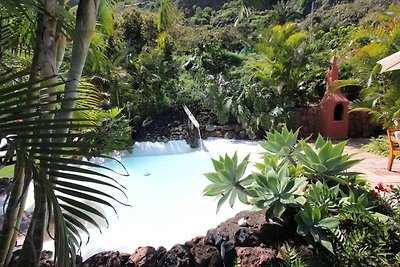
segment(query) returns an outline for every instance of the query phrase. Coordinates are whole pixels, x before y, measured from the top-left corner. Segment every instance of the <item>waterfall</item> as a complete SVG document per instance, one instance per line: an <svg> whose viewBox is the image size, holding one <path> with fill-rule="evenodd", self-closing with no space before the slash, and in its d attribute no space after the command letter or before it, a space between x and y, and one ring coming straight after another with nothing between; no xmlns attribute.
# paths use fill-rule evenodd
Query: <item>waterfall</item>
<svg viewBox="0 0 400 267"><path fill-rule="evenodd" d="M184 110L186 113L191 123L197 130L199 141L198 139L200 149L203 150L204 150L204 148L201 136L200 125L196 118L194 116L191 112L186 105L183 105Z"/></svg>

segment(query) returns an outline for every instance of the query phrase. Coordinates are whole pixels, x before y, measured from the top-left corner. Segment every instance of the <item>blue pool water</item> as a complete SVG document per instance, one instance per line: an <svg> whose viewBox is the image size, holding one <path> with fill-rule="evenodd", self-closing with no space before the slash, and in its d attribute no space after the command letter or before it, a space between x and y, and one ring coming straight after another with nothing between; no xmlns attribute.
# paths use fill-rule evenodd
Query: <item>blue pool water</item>
<svg viewBox="0 0 400 267"><path fill-rule="evenodd" d="M118 204L114 204L118 211L118 216L111 210L105 210L110 223L109 228L104 228L101 234L97 229L91 229L90 243L82 248L82 256L87 257L100 251L109 250L132 253L137 247L147 245L156 247L161 246L169 248L178 243L183 243L197 236L205 235L208 229L217 227L223 221L233 216L238 212L249 207L239 203L233 209L226 204L216 215L216 202L213 197L203 197L203 190L209 183L203 173L214 171L211 160L224 152L230 154L239 149L239 158L243 158L249 152L256 150L256 144L250 144L246 146L233 143L210 143L206 144L211 150L210 152L190 150L187 146L170 142L168 149L155 149L159 155L155 155L150 148L134 148L134 155L127 155L120 159L129 172L130 176L122 176L111 173L127 190L129 207ZM125 172L119 163L110 161L103 164L121 173ZM119 199L126 199L120 192L113 191L108 193ZM51 249L50 241L45 247ZM152 156L143 156L147 153Z"/></svg>

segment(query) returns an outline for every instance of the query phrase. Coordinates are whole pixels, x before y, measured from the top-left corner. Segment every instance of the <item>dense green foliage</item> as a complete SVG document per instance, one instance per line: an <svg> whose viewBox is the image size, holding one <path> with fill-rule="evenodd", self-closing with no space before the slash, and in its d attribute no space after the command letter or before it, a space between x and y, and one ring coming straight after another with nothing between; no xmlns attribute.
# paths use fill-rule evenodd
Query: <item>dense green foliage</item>
<svg viewBox="0 0 400 267"><path fill-rule="evenodd" d="M113 108L109 110L102 111L96 112L96 127L90 130L88 136L84 140L85 142L90 144L93 147L99 146L98 147L96 152L107 154L116 150L126 150L132 152L133 141L131 136L132 130L130 123L121 112L123 111L117 108Z"/></svg>
<svg viewBox="0 0 400 267"><path fill-rule="evenodd" d="M326 70L331 56L338 55L340 64L340 79L358 80L361 86L349 86L342 89L357 106L376 114L376 122L383 123L385 127L391 127L398 116L396 74L373 75L372 84L367 82L376 61L393 52L397 42L397 7L393 6L386 12L391 1L358 0L354 1L291 1L198 1L196 6L188 2L176 1L175 8L163 2L159 6L156 1L133 1L143 9L136 9L131 5L116 16L116 30L109 43L108 55L113 61L104 79L113 105L122 108L135 125L140 125L143 120L168 108L201 101L203 108L210 111L210 122L241 124L250 137L260 136L263 131L281 127L285 123L291 125L294 108L317 104L324 93L326 84ZM158 20L155 12L159 8L167 11L158 13ZM160 21L167 24L160 28ZM379 86L384 80L384 86Z"/></svg>
<svg viewBox="0 0 400 267"><path fill-rule="evenodd" d="M204 174L211 183L204 190L205 196L215 196L219 199L218 209L227 199L232 207L237 197L241 202L266 210L266 217L277 223L294 218L297 224L296 234L306 237L306 243L313 246L313 256L301 258L292 247L285 245L285 261L291 266L301 266L302 262L312 264L318 261L323 262L328 266L398 266L400 253L400 202L400 188L388 188L379 183L373 191L367 184L365 179L358 173L347 172L349 168L357 164L360 160L351 160L351 155L344 155L343 151L346 141L334 145L330 142L319 137L314 146L310 146L303 140L297 140L297 132L288 131L285 126L281 132L277 131L268 133L262 145L265 150L263 162L256 164L258 171L247 175L245 170L249 162L248 156L239 162L236 154L231 158L227 155L214 161L215 172ZM287 240L280 240L284 244Z"/></svg>

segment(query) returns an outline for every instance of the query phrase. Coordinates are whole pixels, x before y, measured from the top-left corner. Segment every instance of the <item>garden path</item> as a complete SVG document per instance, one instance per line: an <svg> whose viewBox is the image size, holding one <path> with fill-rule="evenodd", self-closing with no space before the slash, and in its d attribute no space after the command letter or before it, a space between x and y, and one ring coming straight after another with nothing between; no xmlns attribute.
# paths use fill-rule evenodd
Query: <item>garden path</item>
<svg viewBox="0 0 400 267"><path fill-rule="evenodd" d="M370 140L366 138L354 138L349 140L348 144L345 149L345 153L358 153L353 157L359 159L363 159L360 163L350 169L352 171L363 173L366 177L372 184L376 184L380 182L387 184L391 184L395 185L400 186L400 160L396 159L393 164L393 168L391 172L386 169L388 160L387 157L382 156L367 152L361 151L360 149L363 144L367 144Z"/></svg>

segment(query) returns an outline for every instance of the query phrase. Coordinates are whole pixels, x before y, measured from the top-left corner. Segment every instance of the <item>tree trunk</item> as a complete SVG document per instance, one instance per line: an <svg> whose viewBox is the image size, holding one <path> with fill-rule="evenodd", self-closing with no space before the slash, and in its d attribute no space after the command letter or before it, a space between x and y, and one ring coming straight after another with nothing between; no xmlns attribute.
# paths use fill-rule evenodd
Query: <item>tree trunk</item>
<svg viewBox="0 0 400 267"><path fill-rule="evenodd" d="M58 73L61 66L63 62L65 52L66 44L66 39L67 39L64 33L59 26L57 30L56 36L57 40L57 45L56 56L57 54L56 61L56 73ZM64 8L65 6L65 1L63 0L58 0L58 3L60 7Z"/></svg>
<svg viewBox="0 0 400 267"><path fill-rule="evenodd" d="M56 75L57 73L57 51L58 47L57 38L57 17L55 11L57 0L45 0L44 5L45 12L38 18L38 31L42 34L37 38L41 38L42 46L43 51L37 50L39 59L40 71L40 76L47 79L42 82L42 85L49 86L41 92L43 104L41 111L43 112L42 119L53 119L55 114L50 112L55 110L56 106L51 102L57 100L57 88L53 86L57 81ZM41 182L37 180L34 186L35 203L35 207L26 237L21 252L19 262L19 266L37 266L42 250L48 214L46 194ZM42 175L41 179L47 179L46 175Z"/></svg>
<svg viewBox="0 0 400 267"><path fill-rule="evenodd" d="M23 210L24 206L23 190L24 186L24 172L23 159L22 161L19 152L17 155L17 162L15 166L14 183L6 211L4 215L4 220L1 232L0 233L0 267L8 266L9 261L15 245L15 238L18 233L18 229L22 218L20 215L20 209Z"/></svg>
<svg viewBox="0 0 400 267"><path fill-rule="evenodd" d="M72 117L72 113L71 109L76 105L74 100L77 96L77 90L89 49L91 40L95 31L97 14L101 0L88 0L86 1L80 1L78 6L75 31L74 36L71 60L71 64L69 69L68 78L66 83L65 98L67 101L64 102L61 108L64 112L60 113L59 118L64 118L68 119ZM68 129L64 129L64 131L68 131Z"/></svg>
<svg viewBox="0 0 400 267"><path fill-rule="evenodd" d="M44 103L56 100L57 96L53 94L56 92L56 88L50 86L57 82L55 77L54 77L57 73L56 69L57 53L58 47L56 29L57 31L57 19L55 11L56 0L46 0L44 6L46 13L43 13L42 38L44 55L43 60L40 64L41 70L40 68L42 78L49 78L42 83L45 85L49 85L49 89L43 90ZM44 111L51 111L55 109L55 104L51 104L44 106ZM52 115L47 115L50 117Z"/></svg>

